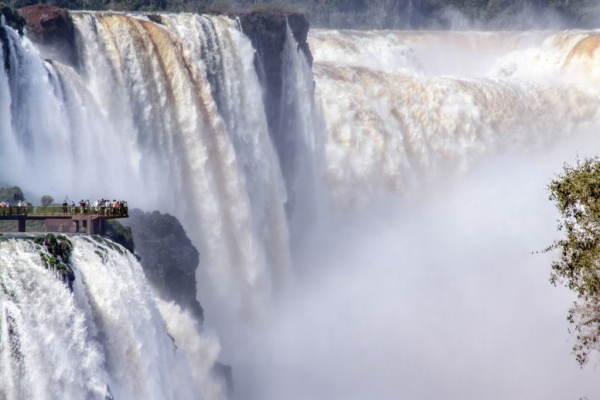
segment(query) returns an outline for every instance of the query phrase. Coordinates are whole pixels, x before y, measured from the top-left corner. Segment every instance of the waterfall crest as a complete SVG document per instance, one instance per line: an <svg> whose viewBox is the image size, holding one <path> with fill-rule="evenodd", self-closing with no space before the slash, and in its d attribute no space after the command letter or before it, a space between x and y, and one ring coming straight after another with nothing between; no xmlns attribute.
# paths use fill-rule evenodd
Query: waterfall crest
<svg viewBox="0 0 600 400"><path fill-rule="evenodd" d="M554 143L558 138L597 123L600 100L597 80L582 79L573 64L582 64L593 55L588 48L594 32L466 33L314 31L309 38L315 59L316 97L324 113L327 134L325 178L329 191L338 203L361 204L386 194L407 192L448 171L464 171L477 160L487 155L507 151L527 151ZM596 69L591 67L587 71L593 74Z"/></svg>
<svg viewBox="0 0 600 400"><path fill-rule="evenodd" d="M262 90L254 66L254 51L250 41L241 31L237 21L228 17L187 14L162 14L151 20L144 16L114 13L72 12L80 67L75 69L55 61L44 61L33 44L6 26L1 27L8 33L9 68L0 70L0 109L3 146L0 152L1 180L32 188L41 193L64 193L73 198L115 197L126 198L136 207L166 211L178 217L202 255L202 293L209 298L222 297L234 309L253 309L286 281L290 264L288 223L284 207L288 199L285 173L270 137L262 96ZM282 119L299 121L310 117L311 92L306 88L298 98L294 82L288 91L296 98L291 109L283 110ZM308 65L296 62L286 66L287 75L310 74ZM312 135L311 121L302 121L302 135ZM295 49L295 42L290 33L288 48ZM33 177L43 173L43 181Z"/></svg>

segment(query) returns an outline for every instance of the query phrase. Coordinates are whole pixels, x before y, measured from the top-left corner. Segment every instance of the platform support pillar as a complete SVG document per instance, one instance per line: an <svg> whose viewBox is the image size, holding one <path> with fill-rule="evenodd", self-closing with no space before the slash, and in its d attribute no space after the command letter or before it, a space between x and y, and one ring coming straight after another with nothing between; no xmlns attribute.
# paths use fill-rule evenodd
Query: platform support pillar
<svg viewBox="0 0 600 400"><path fill-rule="evenodd" d="M18 221L18 232L26 232L26 218L19 218Z"/></svg>

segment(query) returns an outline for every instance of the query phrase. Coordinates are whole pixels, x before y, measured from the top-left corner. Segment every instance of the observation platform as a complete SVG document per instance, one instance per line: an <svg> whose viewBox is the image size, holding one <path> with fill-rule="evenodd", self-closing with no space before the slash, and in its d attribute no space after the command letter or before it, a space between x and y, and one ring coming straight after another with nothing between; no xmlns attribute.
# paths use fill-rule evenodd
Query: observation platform
<svg viewBox="0 0 600 400"><path fill-rule="evenodd" d="M26 232L26 221L44 221L44 231L49 232L81 233L96 234L104 235L106 231L106 220L113 219L128 218L128 207L124 207L120 209L116 209L101 207L96 208L92 207L66 206L34 206L24 207L13 206L9 207L0 207L0 221L18 221L18 232Z"/></svg>

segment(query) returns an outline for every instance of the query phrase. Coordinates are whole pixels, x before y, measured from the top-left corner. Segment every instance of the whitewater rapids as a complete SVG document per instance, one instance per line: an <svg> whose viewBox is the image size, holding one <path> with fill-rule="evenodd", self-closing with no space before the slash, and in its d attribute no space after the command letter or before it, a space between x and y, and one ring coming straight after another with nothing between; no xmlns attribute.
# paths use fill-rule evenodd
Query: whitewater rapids
<svg viewBox="0 0 600 400"><path fill-rule="evenodd" d="M26 238L0 240L0 398L9 400L26 399L196 399L200 398L225 399L219 381L211 377L211 370L220 349L208 336L204 338L182 310L170 309L169 317L163 320L140 265L131 253L113 242L73 236L72 266L76 276L72 293L53 270L44 268L41 255L46 250ZM184 345L182 350L174 345L182 338L176 328L187 330L185 334L197 343L194 352ZM171 305L160 303L161 310Z"/></svg>
<svg viewBox="0 0 600 400"><path fill-rule="evenodd" d="M46 59L33 44L7 27L9 47L1 50L11 68L0 70L0 180L72 197L123 197L139 207L171 212L179 218L201 253L200 292L208 323L218 328L225 362L234 366L237 391L247 399L482 399L576 398L600 393L595 370L579 371L571 356L564 312L573 296L547 284L550 256L531 256L555 239L555 214L543 189L565 161L596 153L599 99L598 31L532 32L398 32L313 30L308 38L314 57L312 72L288 31L283 56L284 102L281 106L298 159L282 160L269 136L260 83L254 67L254 50L234 19L218 16L161 14L159 24L142 15L74 12L80 66L74 68ZM119 343L94 357L72 378L77 392L103 394L105 382L127 396L150 390L102 373L103 356L120 371L159 376L167 398L175 376L192 380L204 372L173 375L140 361L133 369L119 357L125 344ZM176 324L171 333L182 350L213 360L217 350L198 348L199 343L217 344L188 338L190 322L177 316L177 308L161 305L165 321ZM166 365L178 367L177 356L164 354ZM287 214L285 203L296 198L296 213ZM150 337L134 339L154 347Z"/></svg>
<svg viewBox="0 0 600 400"><path fill-rule="evenodd" d="M466 171L477 159L507 151L528 151L550 145L561 137L597 124L600 80L596 66L597 32L587 31L506 33L476 32L372 32L314 30L310 37L310 45L315 58L316 99L324 113L327 140L325 181L336 202L361 204L388 193L409 192L423 186L424 182L446 171Z"/></svg>
<svg viewBox="0 0 600 400"><path fill-rule="evenodd" d="M544 188L567 160L598 154L599 98L597 31L535 32L420 32L312 30L308 38L314 58L315 100L321 123L324 158L324 181L331 213L326 223L312 232L309 243L292 257L298 281L288 293L275 299L264 321L251 328L225 326L220 332L225 357L238 370L237 388L249 399L491 399L539 399L593 398L600 390L597 372L592 365L580 370L570 351L574 339L567 333L566 310L575 296L564 288L553 288L548 282L551 254L534 254L557 238L555 211Z"/></svg>

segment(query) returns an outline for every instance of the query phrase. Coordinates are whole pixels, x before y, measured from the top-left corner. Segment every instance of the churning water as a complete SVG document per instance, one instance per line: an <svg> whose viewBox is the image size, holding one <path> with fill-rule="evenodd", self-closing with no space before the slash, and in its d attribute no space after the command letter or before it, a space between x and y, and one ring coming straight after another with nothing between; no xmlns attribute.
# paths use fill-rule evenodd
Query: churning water
<svg viewBox="0 0 600 400"><path fill-rule="evenodd" d="M565 161L597 153L600 143L597 134L599 101L594 32L536 32L518 33L450 32L365 32L314 30L310 37L316 84L315 99L324 124L325 181L330 207L329 220L314 231L302 253L294 253L295 286L272 302L267 319L246 330L220 329L224 353L237 367L237 386L250 399L533 399L593 398L600 390L593 366L581 371L570 354L571 342L565 318L572 294L548 284L550 254L533 254L556 239L556 214L544 188Z"/></svg>
<svg viewBox="0 0 600 400"><path fill-rule="evenodd" d="M0 50L8 61L0 72L0 180L47 193L67 193L72 198L121 197L142 208L169 212L179 217L201 254L199 287L208 322L219 334L224 362L233 364L237 396L246 399L562 399L596 395L600 390L593 367L580 371L571 356L565 318L571 295L548 284L549 256L530 254L547 246L555 236L555 214L543 188L566 160L596 152L600 79L597 66L598 32L435 32L313 31L308 39L315 59L312 72L289 32L283 55L283 114L295 158L282 160L269 135L259 80L253 66L254 50L233 19L216 16L162 14L160 25L139 15L73 12L80 63L77 69L43 58L34 45L5 26L9 46ZM128 256L99 259L90 241L75 240L78 277L72 297L40 267L33 244L2 242L3 281L12 282L14 299L2 298L4 329L18 330L28 367L16 365L10 352L2 351L1 394L8 398L43 398L43 388L75 398L104 396L109 386L115 398L219 398L223 393L208 373L220 350L215 337L194 334L195 324L174 305L153 303L138 264ZM41 346L40 332L57 331L49 345ZM47 301L41 302L30 289L43 286ZM284 203L294 197L294 212L286 214ZM50 319L43 306L61 313Z"/></svg>

